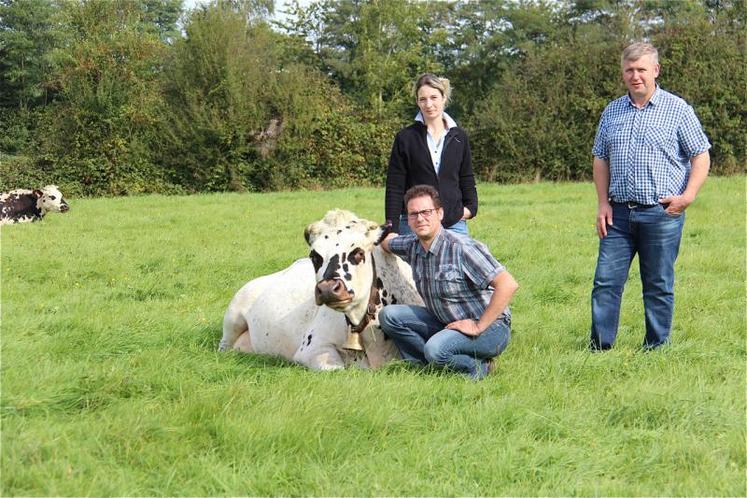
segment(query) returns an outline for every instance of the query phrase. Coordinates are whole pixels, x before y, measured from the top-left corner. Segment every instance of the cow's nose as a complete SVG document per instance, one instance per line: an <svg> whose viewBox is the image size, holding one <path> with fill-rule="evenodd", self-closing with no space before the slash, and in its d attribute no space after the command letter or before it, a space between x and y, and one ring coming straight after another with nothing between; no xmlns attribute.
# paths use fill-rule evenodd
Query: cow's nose
<svg viewBox="0 0 747 498"><path fill-rule="evenodd" d="M65 212L69 210L70 209L68 204L64 203L62 205L61 203L60 210L61 212Z"/></svg>
<svg viewBox="0 0 747 498"><path fill-rule="evenodd" d="M349 298L349 294L345 286L340 279L327 279L317 283L315 290L316 301L317 305L328 304L343 301Z"/></svg>

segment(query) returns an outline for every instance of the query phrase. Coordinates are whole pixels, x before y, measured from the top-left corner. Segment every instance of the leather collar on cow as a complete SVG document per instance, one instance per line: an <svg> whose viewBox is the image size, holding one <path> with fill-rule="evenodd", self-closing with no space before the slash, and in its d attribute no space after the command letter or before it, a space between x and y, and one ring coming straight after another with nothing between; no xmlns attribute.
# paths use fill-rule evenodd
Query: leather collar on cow
<svg viewBox="0 0 747 498"><path fill-rule="evenodd" d="M382 303L379 294L379 290L376 284L377 280L377 275L375 261L373 254L371 254L372 274L372 283L366 312L358 325L353 325L346 314L346 319L347 323L350 328L350 332L355 333L361 333L375 317L378 307Z"/></svg>

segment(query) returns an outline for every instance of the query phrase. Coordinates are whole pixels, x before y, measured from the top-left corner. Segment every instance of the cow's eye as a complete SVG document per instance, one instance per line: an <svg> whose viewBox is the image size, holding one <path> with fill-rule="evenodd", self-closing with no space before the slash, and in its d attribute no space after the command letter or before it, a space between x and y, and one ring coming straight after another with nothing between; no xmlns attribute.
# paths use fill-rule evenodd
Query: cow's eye
<svg viewBox="0 0 747 498"><path fill-rule="evenodd" d="M312 250L309 255L309 259L310 258L315 269L315 271L318 271L321 267L323 263L323 259L316 251Z"/></svg>
<svg viewBox="0 0 747 498"><path fill-rule="evenodd" d="M49 198L54 201L56 198L54 195L50 195Z"/></svg>
<svg viewBox="0 0 747 498"><path fill-rule="evenodd" d="M365 261L365 252L361 248L357 248L351 252L348 256L348 260L351 264L356 265L360 264L360 263Z"/></svg>

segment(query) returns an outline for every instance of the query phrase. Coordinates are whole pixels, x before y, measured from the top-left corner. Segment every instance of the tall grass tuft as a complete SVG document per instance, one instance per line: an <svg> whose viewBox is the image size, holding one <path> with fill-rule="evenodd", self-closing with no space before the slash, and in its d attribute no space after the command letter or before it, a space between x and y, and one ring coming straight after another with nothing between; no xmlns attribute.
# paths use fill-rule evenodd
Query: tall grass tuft
<svg viewBox="0 0 747 498"><path fill-rule="evenodd" d="M345 207L368 219L381 220L384 193L380 189L73 200L70 213L49 216L41 223L3 227L0 234L2 467L0 492L5 496L279 495L347 496L406 495L745 495L745 177L711 178L688 213L677 272L673 345L649 354L639 350L644 335L640 285L635 261L624 297L619 336L615 349L602 355L587 352L590 292L596 257L595 195L590 184L480 185L480 214L470 225L473 236L485 242L522 285L513 302L514 336L494 375L481 382L393 363L378 371L312 372L274 357L216 353L224 310L235 291L250 279L282 268L308 252L301 232L333 207Z"/></svg>

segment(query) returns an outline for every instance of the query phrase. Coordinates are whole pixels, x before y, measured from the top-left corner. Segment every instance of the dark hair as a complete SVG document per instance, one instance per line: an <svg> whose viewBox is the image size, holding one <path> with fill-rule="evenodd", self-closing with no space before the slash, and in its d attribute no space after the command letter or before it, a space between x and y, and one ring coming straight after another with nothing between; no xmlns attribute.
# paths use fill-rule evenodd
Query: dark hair
<svg viewBox="0 0 747 498"><path fill-rule="evenodd" d="M422 184L420 185L416 185L407 190L404 196L404 200L405 208L411 199L419 197L429 197L432 199L434 207L437 209L442 207L439 191L430 185Z"/></svg>

